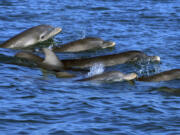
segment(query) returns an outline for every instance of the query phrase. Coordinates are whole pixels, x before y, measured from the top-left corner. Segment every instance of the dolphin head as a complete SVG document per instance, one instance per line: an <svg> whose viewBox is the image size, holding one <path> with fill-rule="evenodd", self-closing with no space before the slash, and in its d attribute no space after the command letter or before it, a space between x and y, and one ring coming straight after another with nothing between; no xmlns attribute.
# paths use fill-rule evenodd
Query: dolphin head
<svg viewBox="0 0 180 135"><path fill-rule="evenodd" d="M16 49L25 48L36 44L40 42L42 42L49 39L50 38L51 38L60 32L61 32L62 29L57 27L53 27L49 25L46 25L42 24L44 25L39 25L26 30L18 34L4 42L0 47L5 48L11 48Z"/></svg>
<svg viewBox="0 0 180 135"><path fill-rule="evenodd" d="M36 33L36 34L38 38L37 38L39 42L42 42L47 40L58 34L58 33L62 31L62 29L58 27L53 27L49 25L40 25L36 27L37 32Z"/></svg>
<svg viewBox="0 0 180 135"><path fill-rule="evenodd" d="M111 71L113 72L109 72L107 75L106 73L105 80L110 80L116 82L127 80L126 81L132 80L136 78L137 78L137 74L135 73L133 73L125 74L119 71Z"/></svg>
<svg viewBox="0 0 180 135"><path fill-rule="evenodd" d="M83 39L81 39L85 41L88 46L91 45L91 47L98 48L102 48L105 49L103 48L114 47L115 46L115 42L107 41L102 40L101 38L92 37L88 37Z"/></svg>
<svg viewBox="0 0 180 135"><path fill-rule="evenodd" d="M130 73L125 75L124 74L124 79L128 81L131 80L132 80L138 77L139 76L135 73Z"/></svg>
<svg viewBox="0 0 180 135"><path fill-rule="evenodd" d="M102 48L105 48L114 47L116 43L115 42L107 41L103 41L103 43L101 45Z"/></svg>
<svg viewBox="0 0 180 135"><path fill-rule="evenodd" d="M150 56L150 60L153 62L160 62L160 57L158 56Z"/></svg>

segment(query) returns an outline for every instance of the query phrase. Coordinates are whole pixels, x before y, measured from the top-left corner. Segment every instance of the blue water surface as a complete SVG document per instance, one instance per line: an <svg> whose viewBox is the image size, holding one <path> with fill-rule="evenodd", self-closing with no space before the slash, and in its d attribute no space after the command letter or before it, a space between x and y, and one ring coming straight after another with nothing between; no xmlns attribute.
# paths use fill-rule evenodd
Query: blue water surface
<svg viewBox="0 0 180 135"><path fill-rule="evenodd" d="M134 84L128 82L112 83L100 83L78 82L74 80L86 76L79 71L77 78L70 79L58 78L52 73L42 73L40 69L11 64L6 61L13 60L14 54L19 51L15 50L0 48L0 135L21 134L43 135L47 134L54 135L160 135L176 135L180 134L180 101L178 88L180 88L180 80L156 83L134 82ZM112 49L99 50L91 52L75 53L66 53L58 54L59 59L86 57L117 53L130 50L139 50L144 52L149 55L157 55L161 57L161 63L157 64L136 66L134 65L121 65L114 67L107 68L104 70L117 70L125 72L136 72L139 74L146 73L150 74L180 67L180 0L85 0L87 1L79 0L19 0L0 0L0 43L1 43L18 33L28 28L41 24L48 24L54 26L62 27L63 31L54 38L54 45L62 44L89 36L96 37L100 37L105 40L116 41L116 47ZM172 89L168 90L163 87L176 88L177 92ZM41 52L38 53L43 56Z"/></svg>

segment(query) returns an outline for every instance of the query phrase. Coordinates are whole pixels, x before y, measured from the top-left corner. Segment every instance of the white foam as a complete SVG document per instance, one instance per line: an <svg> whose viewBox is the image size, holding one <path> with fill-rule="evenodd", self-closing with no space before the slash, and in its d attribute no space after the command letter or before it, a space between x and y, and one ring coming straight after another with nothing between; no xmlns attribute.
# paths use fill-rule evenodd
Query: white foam
<svg viewBox="0 0 180 135"><path fill-rule="evenodd" d="M95 65L94 63L92 67L90 67L90 71L89 71L87 76L90 77L95 75L100 74L104 72L104 65L101 63L95 63Z"/></svg>
<svg viewBox="0 0 180 135"><path fill-rule="evenodd" d="M85 38L86 36L86 30L82 30L82 35L81 39Z"/></svg>
<svg viewBox="0 0 180 135"><path fill-rule="evenodd" d="M137 73L141 74L139 75L149 76L153 74L158 73L160 68L159 66L161 65L157 64L153 64L149 61L140 60L138 63L138 65L140 69L138 69Z"/></svg>

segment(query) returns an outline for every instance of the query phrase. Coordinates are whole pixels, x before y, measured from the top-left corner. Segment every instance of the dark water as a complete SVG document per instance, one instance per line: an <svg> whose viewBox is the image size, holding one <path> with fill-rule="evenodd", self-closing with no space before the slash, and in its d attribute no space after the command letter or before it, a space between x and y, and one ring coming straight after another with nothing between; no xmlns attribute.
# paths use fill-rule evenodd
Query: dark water
<svg viewBox="0 0 180 135"><path fill-rule="evenodd" d="M180 134L180 101L178 88L180 88L180 84L179 80L159 83L149 83L137 82L133 85L127 82L117 83L105 83L101 84L93 83L78 83L74 80L84 75L78 72L78 77L74 79L59 79L50 73L45 75L37 68L26 67L5 63L18 51L0 48L0 52L0 134L25 134L42 135L47 134L58 135L92 135L96 134L119 135L176 135ZM56 44L61 44L88 36L100 37L107 40L111 40L116 42L115 49L100 50L95 52L91 52L70 54L57 54L62 58L70 58L100 55L115 53L134 49L143 51L150 55L159 55L161 58L161 64L155 64L149 67L145 65L140 67L129 65L124 65L109 68L105 70L119 70L125 72L149 73L162 71L180 67L180 1L176 0L118 0L88 0L84 1L80 0L73 1L61 0L0 0L0 44L12 36L30 27L41 24L49 24L55 26L59 26L63 28L63 32L55 37ZM158 87L168 87L177 89L160 88Z"/></svg>

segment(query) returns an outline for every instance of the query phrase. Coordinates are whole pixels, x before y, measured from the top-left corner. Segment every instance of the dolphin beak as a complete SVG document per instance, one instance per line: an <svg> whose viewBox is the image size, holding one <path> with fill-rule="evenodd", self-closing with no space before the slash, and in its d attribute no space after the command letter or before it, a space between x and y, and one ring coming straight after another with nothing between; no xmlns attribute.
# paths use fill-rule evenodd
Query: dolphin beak
<svg viewBox="0 0 180 135"><path fill-rule="evenodd" d="M62 28L58 27L56 28L55 29L55 30L57 34L62 31Z"/></svg>
<svg viewBox="0 0 180 135"><path fill-rule="evenodd" d="M53 28L50 32L49 36L50 38L56 35L62 31L62 28L58 27L54 27L56 28Z"/></svg>
<svg viewBox="0 0 180 135"><path fill-rule="evenodd" d="M113 47L117 44L115 42L111 42L111 45L109 46Z"/></svg>
<svg viewBox="0 0 180 135"><path fill-rule="evenodd" d="M160 57L158 56L154 56L154 61L160 62Z"/></svg>
<svg viewBox="0 0 180 135"><path fill-rule="evenodd" d="M106 45L102 47L103 49L111 47L114 47L116 43L114 42L106 41L104 42Z"/></svg>

